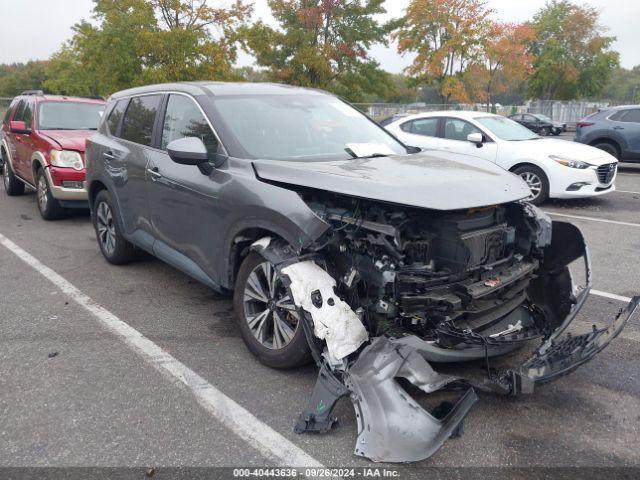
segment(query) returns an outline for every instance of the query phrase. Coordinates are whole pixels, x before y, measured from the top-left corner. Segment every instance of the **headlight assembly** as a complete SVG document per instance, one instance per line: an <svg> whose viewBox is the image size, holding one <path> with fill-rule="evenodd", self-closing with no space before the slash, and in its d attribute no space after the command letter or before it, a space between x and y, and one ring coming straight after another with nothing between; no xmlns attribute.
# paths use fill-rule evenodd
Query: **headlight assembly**
<svg viewBox="0 0 640 480"><path fill-rule="evenodd" d="M78 152L66 150L52 150L50 154L51 159L51 163L53 166L60 167L72 168L79 171L83 169L84 167L81 156Z"/></svg>
<svg viewBox="0 0 640 480"><path fill-rule="evenodd" d="M586 169L592 166L592 165L586 162L582 161L554 155L550 155L549 158L550 158L558 163L567 167L579 169Z"/></svg>

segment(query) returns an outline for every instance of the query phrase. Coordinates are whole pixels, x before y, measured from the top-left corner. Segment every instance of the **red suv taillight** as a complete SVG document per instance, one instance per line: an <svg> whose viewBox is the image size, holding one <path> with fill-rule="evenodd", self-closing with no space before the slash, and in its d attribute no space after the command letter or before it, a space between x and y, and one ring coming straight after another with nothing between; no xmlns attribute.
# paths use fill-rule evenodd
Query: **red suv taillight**
<svg viewBox="0 0 640 480"><path fill-rule="evenodd" d="M586 122L582 121L584 122L578 122L576 125L579 127L586 127L594 125L594 123L592 122Z"/></svg>

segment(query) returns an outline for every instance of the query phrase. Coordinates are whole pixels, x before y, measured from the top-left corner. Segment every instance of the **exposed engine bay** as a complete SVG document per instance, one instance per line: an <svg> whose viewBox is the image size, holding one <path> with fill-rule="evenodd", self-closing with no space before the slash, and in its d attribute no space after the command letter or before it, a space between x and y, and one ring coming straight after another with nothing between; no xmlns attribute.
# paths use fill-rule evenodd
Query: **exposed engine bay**
<svg viewBox="0 0 640 480"><path fill-rule="evenodd" d="M570 223L554 222L535 206L520 202L459 211L436 211L377 202L308 189L298 192L315 214L332 227L312 247L297 252L283 241L263 239L252 246L278 269L302 315L301 321L320 372L308 409L301 416L295 428L297 432L327 432L337 423L331 412L337 401L349 394L356 410L359 430L355 453L377 461L407 462L427 458L460 429L462 421L477 398L474 389L512 395L533 392L535 385L563 376L589 360L612 340L636 311L639 299L634 299L609 328L594 328L584 335L569 336L565 331L587 298L591 285L591 270L588 252L581 232ZM426 411L401 387L398 377L429 394L446 387L464 391L462 397L442 414ZM536 340L539 347L524 363L510 368L494 367L493 359L517 350ZM483 376L438 372L440 365L465 362L469 370L483 370ZM584 284L576 284L568 266L583 259Z"/></svg>

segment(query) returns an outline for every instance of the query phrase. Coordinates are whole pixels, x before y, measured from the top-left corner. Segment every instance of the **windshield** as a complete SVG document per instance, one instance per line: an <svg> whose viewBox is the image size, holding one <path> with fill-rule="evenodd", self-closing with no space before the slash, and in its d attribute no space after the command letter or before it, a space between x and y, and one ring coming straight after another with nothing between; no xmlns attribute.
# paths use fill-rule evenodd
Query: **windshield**
<svg viewBox="0 0 640 480"><path fill-rule="evenodd" d="M41 130L96 130L102 116L105 106L100 104L77 102L43 102L39 104L38 117L38 128Z"/></svg>
<svg viewBox="0 0 640 480"><path fill-rule="evenodd" d="M214 100L214 105L227 132L231 134L251 158L284 160L343 159L367 156L405 154L408 150L384 130L355 109L336 98L326 95L244 95L219 97Z"/></svg>
<svg viewBox="0 0 640 480"><path fill-rule="evenodd" d="M508 118L496 116L497 117L481 117L475 119L497 137L503 140L512 141L519 141L539 139L540 137L522 125Z"/></svg>

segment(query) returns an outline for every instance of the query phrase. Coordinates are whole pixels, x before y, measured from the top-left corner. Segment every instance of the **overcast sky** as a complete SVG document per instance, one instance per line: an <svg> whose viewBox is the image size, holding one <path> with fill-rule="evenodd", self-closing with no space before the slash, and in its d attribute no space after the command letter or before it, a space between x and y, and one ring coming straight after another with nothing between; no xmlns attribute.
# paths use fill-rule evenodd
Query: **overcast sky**
<svg viewBox="0 0 640 480"><path fill-rule="evenodd" d="M23 62L32 59L46 59L59 47L62 42L71 36L71 26L84 18L89 18L93 2L88 0L0 0L0 63ZM609 34L618 37L614 48L620 52L622 66L629 68L640 64L640 35L638 31L638 19L640 19L640 0L589 0L588 3L601 9L601 23L609 28ZM521 22L530 19L535 12L544 5L545 0L489 0L490 6L495 10L494 17L502 21ZM409 63L409 59L400 57L392 47L375 46L371 53L380 63L383 68L392 72L398 72ZM389 13L388 17L399 16L407 4L409 0L387 0L385 5ZM256 0L254 18L269 19L269 11L265 0ZM251 58L246 55L240 55L240 65L251 65ZM221 2L212 0L212 4Z"/></svg>

